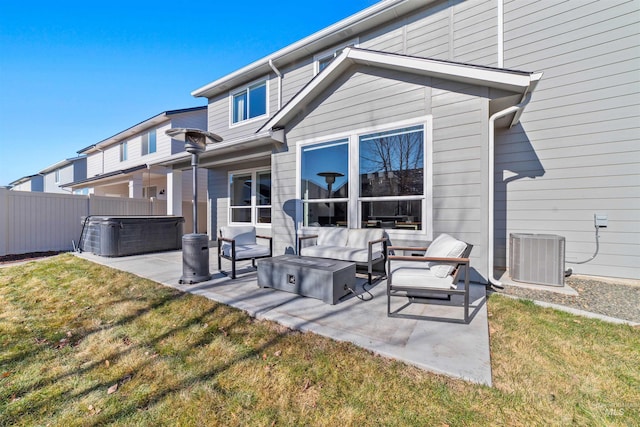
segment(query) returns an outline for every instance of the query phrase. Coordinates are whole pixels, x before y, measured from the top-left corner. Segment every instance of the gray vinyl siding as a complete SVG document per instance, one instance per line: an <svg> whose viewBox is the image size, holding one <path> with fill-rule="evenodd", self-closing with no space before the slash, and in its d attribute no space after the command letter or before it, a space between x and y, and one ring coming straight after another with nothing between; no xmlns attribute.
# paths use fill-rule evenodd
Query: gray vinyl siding
<svg viewBox="0 0 640 427"><path fill-rule="evenodd" d="M577 2L526 2L519 0L505 3L505 67L543 71L544 75L518 127L498 135L496 165L497 203L502 209L495 215L501 230L496 233L501 249L495 260L506 260L508 233L526 232L563 235L566 239L567 262L587 260L596 249L593 214L608 214L609 227L600 231L600 246L598 256L586 264L566 264L577 273L617 277L640 277L640 146L637 139L640 134L640 24L639 1ZM514 175L514 170L518 175L503 183L504 176Z"/></svg>
<svg viewBox="0 0 640 427"><path fill-rule="evenodd" d="M287 127L287 150L273 155L272 170L275 188L273 229L276 254L295 248L295 228L291 214L299 197L296 193L296 144L307 139L337 134L379 125L386 125L403 120L414 119L418 122L427 115L433 115L433 235L444 232L452 234L473 244L476 272L486 277L486 267L479 261L485 254L486 227L482 225L486 219L486 197L481 196L487 192L486 166L477 159L486 157L486 120L488 109L488 89L451 83L429 78L379 70L374 73L364 68L355 68L340 79L312 104L301 122L292 123L292 128ZM415 243L426 244L426 235L422 234ZM390 231L392 242L395 235Z"/></svg>

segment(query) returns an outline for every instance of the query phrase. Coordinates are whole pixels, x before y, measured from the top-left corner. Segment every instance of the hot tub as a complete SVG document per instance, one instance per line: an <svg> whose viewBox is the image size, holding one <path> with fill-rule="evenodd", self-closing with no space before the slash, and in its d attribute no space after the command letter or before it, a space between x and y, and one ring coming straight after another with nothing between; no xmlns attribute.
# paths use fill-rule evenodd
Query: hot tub
<svg viewBox="0 0 640 427"><path fill-rule="evenodd" d="M100 256L115 257L162 251L181 249L183 232L184 218L176 216L90 216L83 219L83 229L78 247L82 251L88 251Z"/></svg>

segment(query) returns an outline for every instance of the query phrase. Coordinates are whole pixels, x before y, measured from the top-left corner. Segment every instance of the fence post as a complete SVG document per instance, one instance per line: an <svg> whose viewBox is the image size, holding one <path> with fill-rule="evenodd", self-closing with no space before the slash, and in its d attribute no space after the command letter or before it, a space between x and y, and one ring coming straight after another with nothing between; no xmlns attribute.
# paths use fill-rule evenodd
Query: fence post
<svg viewBox="0 0 640 427"><path fill-rule="evenodd" d="M9 190L2 188L0 191L0 256L8 254L8 245L9 223L9 196L10 198Z"/></svg>

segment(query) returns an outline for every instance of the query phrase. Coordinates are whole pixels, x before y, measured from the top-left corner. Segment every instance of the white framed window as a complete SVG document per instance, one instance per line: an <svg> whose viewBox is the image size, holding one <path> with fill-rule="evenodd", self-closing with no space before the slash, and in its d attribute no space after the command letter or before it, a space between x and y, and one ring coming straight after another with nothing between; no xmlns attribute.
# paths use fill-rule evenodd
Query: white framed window
<svg viewBox="0 0 640 427"><path fill-rule="evenodd" d="M60 183L60 169L56 169L55 172L55 184Z"/></svg>
<svg viewBox="0 0 640 427"><path fill-rule="evenodd" d="M271 225L271 171L268 169L259 169L257 170L247 170L230 172L228 176L229 200L229 209L228 224L234 224Z"/></svg>
<svg viewBox="0 0 640 427"><path fill-rule="evenodd" d="M230 96L230 125L232 126L268 115L268 80L264 79L248 85L238 90L232 92Z"/></svg>
<svg viewBox="0 0 640 427"><path fill-rule="evenodd" d="M119 147L120 151L120 161L123 162L127 160L128 158L128 145L126 141L119 144L121 145Z"/></svg>
<svg viewBox="0 0 640 427"><path fill-rule="evenodd" d="M340 45L324 51L314 55L314 75L318 74L321 71L332 62L334 58L338 56L346 47L357 47L359 42L359 38L355 38L344 43Z"/></svg>
<svg viewBox="0 0 640 427"><path fill-rule="evenodd" d="M321 141L303 141L298 144L299 152L298 188L302 204L301 221L304 227L333 226L346 226L350 228L365 228L372 227L394 229L394 233L419 230L424 233L430 233L432 220L431 181L431 116L425 118L400 122L389 126L356 130Z"/></svg>
<svg viewBox="0 0 640 427"><path fill-rule="evenodd" d="M155 129L146 133L141 136L141 154L142 156L150 154L155 153L157 149L157 145L156 140L157 138Z"/></svg>

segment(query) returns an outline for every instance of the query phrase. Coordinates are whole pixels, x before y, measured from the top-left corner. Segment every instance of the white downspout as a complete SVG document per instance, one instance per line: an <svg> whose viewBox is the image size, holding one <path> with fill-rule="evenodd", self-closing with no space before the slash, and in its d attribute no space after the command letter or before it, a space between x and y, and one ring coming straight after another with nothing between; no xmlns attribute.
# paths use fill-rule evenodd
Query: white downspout
<svg viewBox="0 0 640 427"><path fill-rule="evenodd" d="M269 65L276 75L277 75L278 79L278 99L277 108L278 112L281 108L282 102L282 76L281 72L277 69L273 62L273 59L269 59Z"/></svg>
<svg viewBox="0 0 640 427"><path fill-rule="evenodd" d="M488 280L491 285L501 288L503 284L494 277L494 201L495 197L494 190L495 150L495 121L512 113L523 110L529 102L531 98L531 94L529 91L524 97L523 101L517 105L506 108L493 114L489 119L489 127L488 131L489 139L488 179L489 183L488 198L489 215L488 216Z"/></svg>

